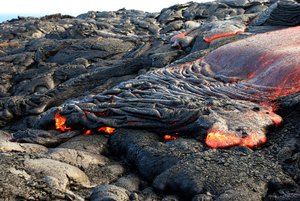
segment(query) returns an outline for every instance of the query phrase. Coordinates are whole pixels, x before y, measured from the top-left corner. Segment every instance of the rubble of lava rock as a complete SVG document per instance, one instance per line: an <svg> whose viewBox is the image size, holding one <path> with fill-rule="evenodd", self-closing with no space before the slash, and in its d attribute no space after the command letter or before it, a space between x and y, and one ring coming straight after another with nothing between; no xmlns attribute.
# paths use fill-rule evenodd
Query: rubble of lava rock
<svg viewBox="0 0 300 201"><path fill-rule="evenodd" d="M0 23L0 199L11 200L165 200L215 200L219 201L234 200L262 200L275 201L300 200L300 2L296 0L220 0L206 3L191 2L166 8L157 13L121 9L113 12L101 12L91 11L76 17L58 14L37 18L21 17Z"/></svg>

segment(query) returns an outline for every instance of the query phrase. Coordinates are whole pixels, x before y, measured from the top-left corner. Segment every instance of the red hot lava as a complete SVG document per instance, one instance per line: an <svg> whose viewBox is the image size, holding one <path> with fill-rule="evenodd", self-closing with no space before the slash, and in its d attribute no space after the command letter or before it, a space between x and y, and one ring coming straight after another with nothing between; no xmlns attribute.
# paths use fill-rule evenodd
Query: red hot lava
<svg viewBox="0 0 300 201"><path fill-rule="evenodd" d="M240 84L247 84L246 86L253 86L260 90L256 93L251 92L255 98L251 101L256 101L266 108L271 108L269 114L274 125L276 126L282 123L282 118L273 112L278 107L271 102L279 97L288 95L300 91L300 26L297 27L291 28L258 35L226 45L210 53L204 60L212 69L217 74L226 77L239 77ZM224 148L238 145L252 148L260 145L266 142L265 131L247 134L247 137L240 137L232 132L226 132L214 129L210 129L205 140L207 145L214 148ZM251 87L245 88L245 92L251 91ZM268 99L270 101L260 101Z"/></svg>
<svg viewBox="0 0 300 201"><path fill-rule="evenodd" d="M104 132L108 134L110 134L114 133L116 129L111 127L102 127L98 129L98 132Z"/></svg>
<svg viewBox="0 0 300 201"><path fill-rule="evenodd" d="M245 137L240 137L231 133L227 133L225 132L212 129L210 129L205 140L206 144L211 147L214 148L223 148L235 146L245 146L251 148L253 148L261 145L265 143L267 139L262 133L259 134L255 133L251 133L249 134Z"/></svg>
<svg viewBox="0 0 300 201"><path fill-rule="evenodd" d="M226 33L216 34L209 37L204 37L203 39L205 42L210 43L214 40L220 38L222 38L236 35L241 33L244 31L236 31L238 32Z"/></svg>
<svg viewBox="0 0 300 201"><path fill-rule="evenodd" d="M70 127L67 127L65 123L67 119L64 116L60 115L61 114L57 111L55 115L55 129L59 130L63 132L68 131L72 130L71 129Z"/></svg>
<svg viewBox="0 0 300 201"><path fill-rule="evenodd" d="M70 131L71 129L71 127L67 127L66 124L66 122L67 118L61 115L60 115L59 111L57 111L54 118L55 120L55 129L58 130L63 131L61 132ZM103 132L107 134L112 134L115 130L115 128L109 127L101 127L96 131L101 132ZM87 135L93 134L92 133L92 131L90 130L86 130L84 134ZM87 112L86 113L87 115Z"/></svg>

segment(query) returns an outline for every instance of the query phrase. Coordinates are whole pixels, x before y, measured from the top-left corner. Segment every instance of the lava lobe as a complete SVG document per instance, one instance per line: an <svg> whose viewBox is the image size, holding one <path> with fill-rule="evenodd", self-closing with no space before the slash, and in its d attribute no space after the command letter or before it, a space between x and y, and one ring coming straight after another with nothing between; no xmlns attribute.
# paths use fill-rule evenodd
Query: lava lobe
<svg viewBox="0 0 300 201"><path fill-rule="evenodd" d="M173 66L155 70L131 80L122 83L103 93L83 99L79 102L69 103L60 108L61 112L55 116L60 118L56 123L56 128L66 132L70 127L79 125L86 129L109 132L115 128L126 127L149 129L165 135L166 140L177 138L165 133L180 133L190 135L200 135L207 134L205 141L208 146L215 148L222 148L236 146L258 147L266 142L266 130L270 126L282 123L282 118L273 112L273 102L279 97L288 95L300 91L300 26L291 28L260 34L223 46L200 58L193 62L178 66ZM69 125L65 126L63 117L68 119Z"/></svg>

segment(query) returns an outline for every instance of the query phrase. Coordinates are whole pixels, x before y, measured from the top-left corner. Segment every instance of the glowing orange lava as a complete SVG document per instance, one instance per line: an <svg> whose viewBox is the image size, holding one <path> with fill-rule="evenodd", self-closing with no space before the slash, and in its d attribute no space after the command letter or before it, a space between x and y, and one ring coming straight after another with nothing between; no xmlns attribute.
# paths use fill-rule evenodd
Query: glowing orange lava
<svg viewBox="0 0 300 201"><path fill-rule="evenodd" d="M175 140L178 138L175 136L171 136L173 135L166 134L165 136L164 134L164 139L167 140Z"/></svg>
<svg viewBox="0 0 300 201"><path fill-rule="evenodd" d="M111 133L115 132L116 129L111 127L102 127L98 129L98 132L102 132L101 131L106 133L109 134L113 134Z"/></svg>
<svg viewBox="0 0 300 201"><path fill-rule="evenodd" d="M61 114L57 111L55 115L55 128L58 130L60 130L64 132L65 131L70 131L71 129L71 128L66 126L65 124L66 120L66 117L59 115Z"/></svg>
<svg viewBox="0 0 300 201"><path fill-rule="evenodd" d="M171 38L171 42L174 42L180 38L182 38L186 36L187 34L187 32L183 32L183 33L178 34L174 36Z"/></svg>
<svg viewBox="0 0 300 201"><path fill-rule="evenodd" d="M259 146L263 144L267 141L267 139L263 132L260 132L260 134L258 133L250 133L248 136L241 138L241 142L237 145L241 146L245 146L251 148L253 148Z"/></svg>
<svg viewBox="0 0 300 201"><path fill-rule="evenodd" d="M209 146L213 148L224 148L233 146L239 144L241 140L240 139L240 138L234 135L226 133L222 133L221 131L217 131L212 129L211 128L208 132L207 136L205 140L206 144Z"/></svg>
<svg viewBox="0 0 300 201"><path fill-rule="evenodd" d="M63 132L72 130L71 129L71 127L67 127L65 123L66 123L67 118L61 115L60 114L58 110L55 115L55 129L62 131ZM109 127L102 127L98 129L98 132L104 132L108 134L112 134L115 130L115 128ZM92 134L92 131L90 130L86 130L84 134L84 135L88 135ZM90 112L85 112L85 114L87 114Z"/></svg>
<svg viewBox="0 0 300 201"><path fill-rule="evenodd" d="M205 140L206 144L209 146L213 148L226 148L234 146L245 146L251 148L255 147L256 146L264 144L267 140L265 136L262 132L258 133L250 133L248 136L244 137L240 137L231 133L227 133L213 129L210 129Z"/></svg>
<svg viewBox="0 0 300 201"><path fill-rule="evenodd" d="M89 135L93 132L91 130L87 130L84 134L85 135Z"/></svg>
<svg viewBox="0 0 300 201"><path fill-rule="evenodd" d="M209 43L216 39L235 35L242 33L244 31L237 31L239 32L227 33L223 33L214 35L210 37L204 37L203 40L208 43Z"/></svg>
<svg viewBox="0 0 300 201"><path fill-rule="evenodd" d="M274 99L275 98L282 96L286 96L290 94L296 93L296 92L300 91L300 64L298 64L298 65L293 71L286 75L284 80L280 83L274 95ZM299 55L299 59L300 61L300 57Z"/></svg>
<svg viewBox="0 0 300 201"><path fill-rule="evenodd" d="M274 113L269 114L271 115L271 120L272 118L273 123L275 126L279 126L283 121L282 117Z"/></svg>

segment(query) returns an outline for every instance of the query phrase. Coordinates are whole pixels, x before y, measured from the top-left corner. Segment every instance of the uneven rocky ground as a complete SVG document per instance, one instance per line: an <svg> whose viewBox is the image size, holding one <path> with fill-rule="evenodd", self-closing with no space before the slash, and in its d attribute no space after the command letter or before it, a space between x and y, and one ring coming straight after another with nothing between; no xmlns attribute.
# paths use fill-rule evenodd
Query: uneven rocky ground
<svg viewBox="0 0 300 201"><path fill-rule="evenodd" d="M298 1L238 0L221 0L217 2L201 3L192 2L163 9L160 13L148 13L132 10L121 10L114 12L89 12L76 17L57 15L46 16L42 18L19 18L0 24L0 125L0 199L7 200L170 200L277 200L300 200L300 103L299 92L277 101L280 106L276 112L282 116L284 123L278 127L269 128L267 143L260 148L252 149L240 146L224 149L212 149L205 145L203 137L182 136L176 140L165 140L157 133L145 130L124 128L118 129L111 135L100 133L85 135L79 129L63 133L52 128L45 130L36 129L35 123L45 111L52 111L65 102L78 101L83 97L98 94L118 84L154 69L184 64L197 59L221 46L256 34L300 25L300 6ZM228 33L239 33L224 37Z"/></svg>

